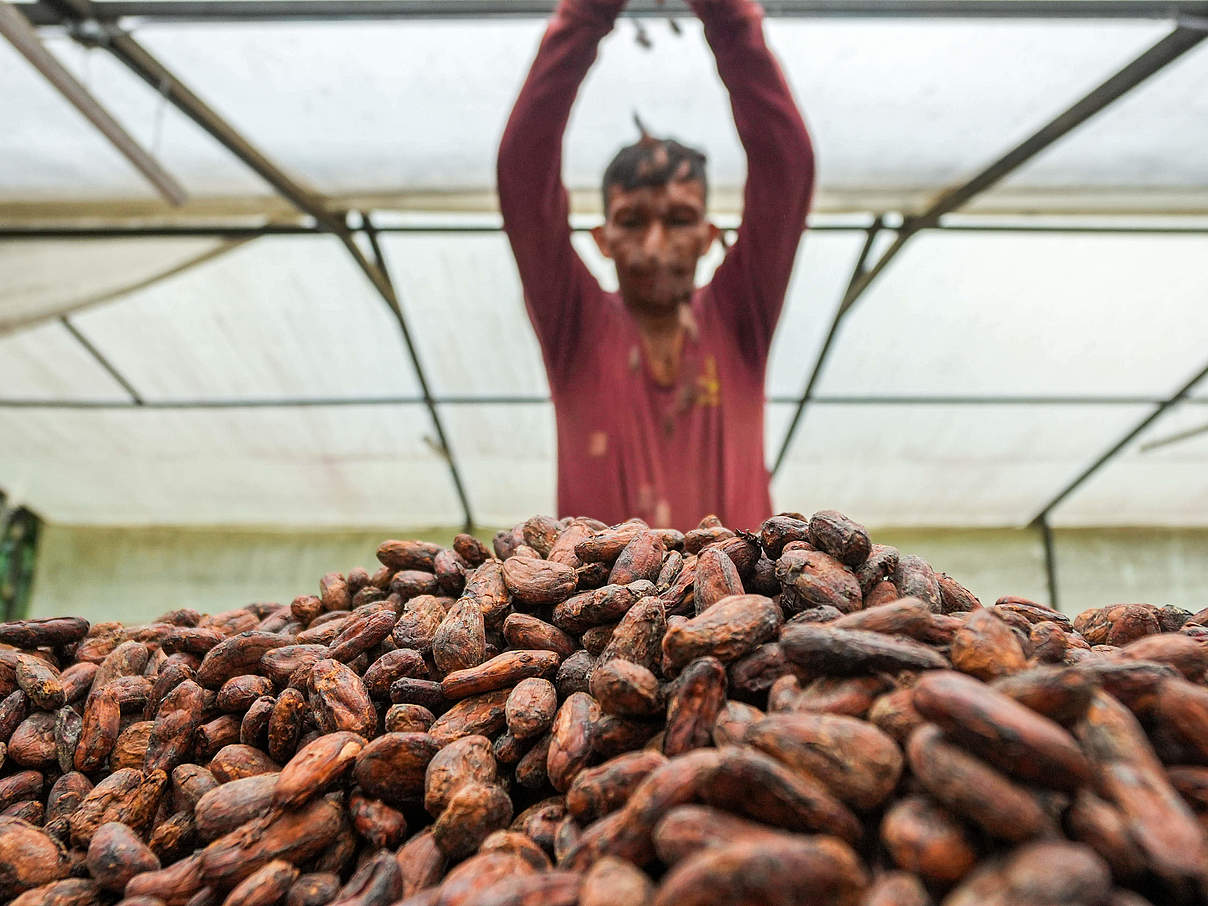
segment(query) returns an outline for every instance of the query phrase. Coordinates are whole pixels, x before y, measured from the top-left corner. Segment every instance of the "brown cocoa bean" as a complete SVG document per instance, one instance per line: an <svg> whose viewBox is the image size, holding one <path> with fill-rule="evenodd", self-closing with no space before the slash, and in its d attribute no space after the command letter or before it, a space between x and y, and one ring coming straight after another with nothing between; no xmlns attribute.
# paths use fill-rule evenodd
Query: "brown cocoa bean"
<svg viewBox="0 0 1208 906"><path fill-rule="evenodd" d="M400 732L388 732L374 739L362 748L356 758L353 774L355 782L367 794L396 806L417 800L423 795L425 773L430 762L440 749L440 743L428 733Z"/></svg>
<svg viewBox="0 0 1208 906"><path fill-rule="evenodd" d="M954 815L926 796L910 796L895 803L885 814L881 824L881 839L894 862L901 869L914 873L931 882L946 885L961 880L976 863L978 852L970 833Z"/></svg>
<svg viewBox="0 0 1208 906"><path fill-rule="evenodd" d="M861 809L871 809L883 802L894 789L901 774L903 763L902 754L893 739L867 722L844 716L828 714L790 713L770 715L751 725L745 735L745 742L772 756L794 770L822 782L839 799Z"/></svg>
<svg viewBox="0 0 1208 906"><path fill-rule="evenodd" d="M846 844L833 838L785 838L755 842L738 842L701 852L680 862L665 876L653 900L654 906L738 906L754 902L775 906L823 902L844 906L855 906L868 880L859 860Z"/></svg>
<svg viewBox="0 0 1208 906"><path fill-rule="evenodd" d="M93 835L88 847L86 864L91 875L101 887L114 892L122 892L133 875L148 871L158 871L161 867L159 860L127 825L116 822L110 822L100 826Z"/></svg>
<svg viewBox="0 0 1208 906"><path fill-rule="evenodd" d="M594 726L601 716L600 706L590 695L576 692L567 698L557 712L551 731L551 739L547 762L547 769L550 782L558 792L565 792L579 771L585 767L592 750L592 735Z"/></svg>
<svg viewBox="0 0 1208 906"><path fill-rule="evenodd" d="M969 820L991 835L1014 842L1026 840L1046 831L1049 821L1034 797L987 764L945 740L938 727L927 724L911 733L906 750L912 772L929 794L959 817Z"/></svg>
<svg viewBox="0 0 1208 906"><path fill-rule="evenodd" d="M938 671L925 674L914 687L913 705L922 715L938 725L947 736L959 742L975 754L1008 773L1029 782L1052 788L1073 791L1091 779L1090 767L1074 738L1058 724L1029 709L1008 696L981 682L953 671Z"/></svg>

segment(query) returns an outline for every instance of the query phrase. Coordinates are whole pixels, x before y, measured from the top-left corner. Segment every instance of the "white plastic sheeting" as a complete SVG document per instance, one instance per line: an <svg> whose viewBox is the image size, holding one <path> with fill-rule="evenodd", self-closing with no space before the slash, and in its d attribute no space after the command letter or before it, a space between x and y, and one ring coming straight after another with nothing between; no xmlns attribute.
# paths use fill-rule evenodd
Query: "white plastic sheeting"
<svg viewBox="0 0 1208 906"><path fill-rule="evenodd" d="M463 513L396 320L335 238L276 236L229 247L211 238L16 241L0 245L0 489L59 523L281 526L459 525ZM1205 365L1206 237L1188 235L927 232L914 238L846 318L773 488L776 505L796 511L835 505L874 525L1025 525L1076 477ZM767 31L809 122L819 154L818 208L851 229L806 234L768 366L766 440L769 462L780 448L864 241L871 212L913 209L980 169L1159 39L1169 22L768 21ZM137 26L137 38L271 158L318 191L381 210L379 224L421 204L448 221L454 209L490 210L497 139L542 30L539 21ZM496 525L554 507L554 427L543 370L505 238L495 233L382 233L381 243L478 523ZM1208 118L1202 88L1208 73L1208 48L1196 49L973 203L1036 222L1038 213L1121 210L1208 211ZM632 116L708 151L715 206L731 223L746 169L723 92L695 22L679 38L653 20L654 51L639 49L628 21L607 39L571 118L564 165L581 216L595 207L599 175L615 147L634 138ZM0 45L0 219L166 212L144 181L6 45ZM190 215L230 216L283 203L253 174L102 50L83 50L53 28L44 30L46 44L191 191ZM1208 440L1201 434L1145 452L1142 445L1208 424L1208 405L1193 401L1173 408L1052 513L1057 525L1208 524ZM858 405L855 396L1128 396L1113 405ZM130 397L110 367L150 406L139 409L16 407L11 401L113 405ZM586 234L574 244L607 288L616 280ZM380 400L376 405L258 405L269 400ZM492 405L471 400L501 395L538 401ZM205 400L258 404L244 408L188 407ZM705 281L722 256L715 248L697 275ZM63 314L104 363L55 319ZM1208 380L1192 396L1208 400Z"/></svg>
<svg viewBox="0 0 1208 906"><path fill-rule="evenodd" d="M13 499L29 504L51 521L80 524L198 524L328 526L411 524L458 524L458 505L446 465L436 453L428 414L422 405L327 408L177 411L140 410L94 411L0 410L0 472Z"/></svg>
<svg viewBox="0 0 1208 906"><path fill-rule="evenodd" d="M150 237L141 242L100 239L84 243L67 239L0 244L0 335L17 327L62 315L133 289L142 284L222 252L229 244L212 238L172 238Z"/></svg>
<svg viewBox="0 0 1208 906"><path fill-rule="evenodd" d="M117 367L147 400L220 399L345 396L418 396L416 377L393 316L338 240L331 237L266 237L126 297L120 304L100 306L74 317L73 322Z"/></svg>
<svg viewBox="0 0 1208 906"><path fill-rule="evenodd" d="M1144 407L1013 406L1009 407L816 405L808 409L787 463L773 485L775 502L808 512L828 506L859 514L872 525L1026 525L1064 485L1147 413Z"/></svg>
<svg viewBox="0 0 1208 906"><path fill-rule="evenodd" d="M1197 237L944 233L918 236L850 314L773 487L777 506L798 510L837 505L874 524L1021 525L1152 411L1154 405L969 405L836 403L850 397L958 395L1164 397L1204 366L1200 310L1208 285L1196 257ZM427 409L411 405L94 410L0 407L0 476L6 492L55 521L103 524L223 523L253 525L459 524L462 514ZM334 238L269 236L150 286L74 315L71 323L149 404L188 405L198 400L419 399L418 383L393 319ZM495 525L553 507L555 448L549 404L467 404L474 397L543 397L547 387L504 238L498 235L384 234L382 240L426 371L477 521ZM1062 525L1125 523L1204 524L1208 510L1208 441L1195 437L1146 453L1129 450L1053 513ZM865 234L854 230L810 233L803 245L769 368L766 444L770 463L779 449ZM122 402L127 393L62 325L54 321L0 336L0 399ZM1208 406L1191 401L1159 419L1138 443L1208 422ZM580 234L576 242L593 268L606 279L605 266Z"/></svg>
<svg viewBox="0 0 1208 906"><path fill-rule="evenodd" d="M98 363L60 323L52 322L7 335L0 335L0 395L5 399L53 401L58 400L98 400L125 401L130 397L117 381Z"/></svg>
<svg viewBox="0 0 1208 906"><path fill-rule="evenodd" d="M1208 430L1192 433L1198 429L1208 429L1208 405L1184 404L1172 408L1169 414L1152 425L1098 473L1090 478L1083 489L1055 512L1054 521L1059 524L1097 524L1101 525L1151 523L1203 525L1208 507ZM1171 441L1146 450L1147 445L1159 441Z"/></svg>
<svg viewBox="0 0 1208 906"><path fill-rule="evenodd" d="M1208 236L1165 235L1007 234L932 233L915 237L845 319L818 388L822 394L884 394L1169 396L1208 363L1206 300L1208 296L1208 269L1193 262L1208 260Z"/></svg>
<svg viewBox="0 0 1208 906"><path fill-rule="evenodd" d="M383 23L188 25L151 24L135 30L140 41L276 162L328 194L471 193L489 205L497 139L541 33L541 22L411 22ZM812 128L820 159L820 205L834 208L870 191L890 206L912 205L976 170L1030 133L1159 38L1169 26L1153 22L776 21L766 27ZM623 21L604 47L583 88L567 140L566 175L572 187L593 191L609 155L632 136L635 109L652 128L698 145L708 151L713 183L732 206L746 169L724 95L696 22L685 22L682 38L653 22L654 50L638 47L631 24ZM1199 115L1207 56L1200 49L1088 130L1074 133L1008 183L1003 192L1040 188L1080 191L1142 186L1208 189L1202 149L1208 142L1208 118ZM0 200L118 198L147 200L154 193L14 52L0 45L0 80L10 87L0 99ZM198 197L268 195L264 184L100 49L87 51L46 29L44 40L116 116Z"/></svg>

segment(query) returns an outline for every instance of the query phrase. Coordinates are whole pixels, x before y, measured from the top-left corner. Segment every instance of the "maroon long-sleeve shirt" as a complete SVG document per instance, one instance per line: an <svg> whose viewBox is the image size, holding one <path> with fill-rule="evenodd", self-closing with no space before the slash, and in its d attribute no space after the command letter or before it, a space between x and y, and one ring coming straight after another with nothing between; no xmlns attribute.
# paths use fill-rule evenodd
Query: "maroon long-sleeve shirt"
<svg viewBox="0 0 1208 906"><path fill-rule="evenodd" d="M685 339L680 377L674 387L659 385L648 370L637 326L617 293L605 293L572 248L567 194L561 182L562 138L578 88L624 3L617 0L560 0L506 128L498 157L498 189L504 224L517 263L529 315L541 345L556 415L558 455L557 508L562 515L587 515L612 523L637 515L654 525L686 529L711 512L733 527L755 527L772 512L764 452L764 388L767 357L812 195L814 166L811 143L788 86L763 37L761 9L750 0L692 0L730 96L736 126L748 159L743 218L736 240L708 285L696 290L690 302L693 326Z"/></svg>

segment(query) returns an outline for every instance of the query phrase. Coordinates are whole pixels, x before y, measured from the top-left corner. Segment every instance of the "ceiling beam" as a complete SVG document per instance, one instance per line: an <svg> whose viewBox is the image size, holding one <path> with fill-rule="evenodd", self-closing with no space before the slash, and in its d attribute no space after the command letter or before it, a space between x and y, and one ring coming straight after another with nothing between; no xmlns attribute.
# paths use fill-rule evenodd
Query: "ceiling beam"
<svg viewBox="0 0 1208 906"><path fill-rule="evenodd" d="M34 28L15 4L0 0L0 33L57 91L66 100L96 128L103 136L156 190L170 205L179 206L187 200L187 193L171 174L129 134L98 100L85 88L41 42Z"/></svg>
<svg viewBox="0 0 1208 906"><path fill-rule="evenodd" d="M323 230L314 226L295 224L272 224L256 226L233 224L155 225L134 225L119 223L99 226L0 226L0 241L79 240L155 238L212 238L232 241L254 239L266 236L307 236L324 234ZM1019 219L999 222L959 223L943 222L919 230L959 233L1050 234L1085 235L1171 235L1208 236L1208 225L1147 224L1140 220L1130 224L1118 223L1070 222L1065 224L1041 223L1031 224ZM503 232L499 225L435 222L427 224L376 226L378 234L455 234L488 235ZM866 231L867 227L855 224L826 223L808 226L808 232L856 233ZM576 227L572 232L587 232L589 227Z"/></svg>
<svg viewBox="0 0 1208 906"><path fill-rule="evenodd" d="M489 394L435 396L403 395L360 397L305 397L145 400L138 404L128 400L8 398L0 398L0 409L56 409L79 410L140 409L144 411L210 409L307 408L414 405L463 406L548 405L549 396L533 394ZM928 396L832 396L818 395L810 401L816 405L843 406L963 406L978 407L1017 406L1075 406L1112 407L1146 405L1160 405L1165 399L1148 396L1013 396L1009 395L959 396L936 395ZM796 403L796 397L773 396L767 401L774 404ZM1208 406L1208 397L1189 397L1185 403Z"/></svg>
<svg viewBox="0 0 1208 906"><path fill-rule="evenodd" d="M210 23L416 19L454 20L499 18L546 20L555 8L555 0L145 0L99 0L93 4L100 21L114 21L128 16L145 22ZM1168 20L1180 16L1194 17L1208 15L1208 2L1179 0L761 0L768 18L883 19L947 18L1005 20ZM632 0L625 11L629 16L661 18L692 15L682 1L663 4L655 0ZM27 16L38 26L63 24L64 16L49 0L28 4Z"/></svg>

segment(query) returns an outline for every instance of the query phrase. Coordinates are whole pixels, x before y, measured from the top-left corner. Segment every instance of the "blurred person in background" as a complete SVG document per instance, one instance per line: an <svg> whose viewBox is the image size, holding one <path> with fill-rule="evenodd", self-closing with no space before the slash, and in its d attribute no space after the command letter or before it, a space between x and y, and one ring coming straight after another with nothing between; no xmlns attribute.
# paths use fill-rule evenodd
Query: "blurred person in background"
<svg viewBox="0 0 1208 906"><path fill-rule="evenodd" d="M498 155L498 189L503 221L518 267L527 309L541 346L556 415L558 460L557 508L560 515L587 515L612 523L637 515L658 527L690 528L713 512L727 525L753 529L772 512L764 453L764 385L768 354L808 212L815 175L812 145L785 78L764 40L761 9L752 0L691 0L727 90L748 166L742 221L735 240L708 286L695 287L697 264L721 234L706 215L707 185L704 154L679 142L647 136L617 153L602 177L605 222L591 231L601 252L616 265L619 293L605 292L572 248L568 196L561 180L563 135L578 88L624 5L624 0L559 0L507 125Z"/></svg>

